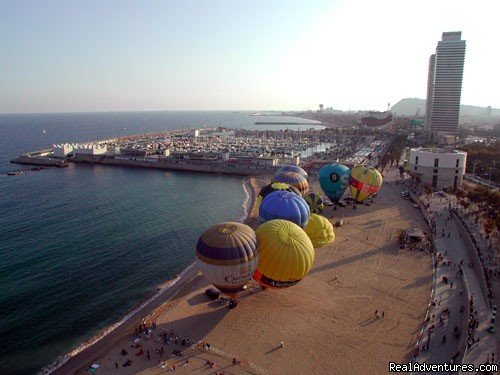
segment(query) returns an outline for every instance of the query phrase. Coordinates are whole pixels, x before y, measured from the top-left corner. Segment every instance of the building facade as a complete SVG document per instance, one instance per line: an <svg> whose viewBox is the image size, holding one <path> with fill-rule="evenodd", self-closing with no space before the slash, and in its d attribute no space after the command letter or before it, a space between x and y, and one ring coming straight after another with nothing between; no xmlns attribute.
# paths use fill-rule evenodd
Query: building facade
<svg viewBox="0 0 500 375"><path fill-rule="evenodd" d="M461 186L466 166L467 153L463 151L448 149L432 148L414 148L410 150L409 171L413 176L419 176L421 180L424 184L429 185L438 190L449 188L457 189Z"/></svg>
<svg viewBox="0 0 500 375"><path fill-rule="evenodd" d="M435 66L436 54L432 54L429 59L428 76L427 88L426 111L426 115L425 128L427 132L430 132L432 107L434 91Z"/></svg>
<svg viewBox="0 0 500 375"><path fill-rule="evenodd" d="M442 40L438 42L435 57L431 56L429 63L427 103L428 126L433 136L448 135L456 136L458 131L458 127L461 93L464 63L466 46L466 41L461 39L461 32L444 32L442 35Z"/></svg>

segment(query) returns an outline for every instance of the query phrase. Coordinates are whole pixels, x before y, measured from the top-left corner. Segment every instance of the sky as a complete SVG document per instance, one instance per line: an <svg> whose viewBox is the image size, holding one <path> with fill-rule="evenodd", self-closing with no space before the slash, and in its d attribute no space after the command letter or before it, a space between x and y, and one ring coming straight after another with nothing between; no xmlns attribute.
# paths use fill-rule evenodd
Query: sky
<svg viewBox="0 0 500 375"><path fill-rule="evenodd" d="M461 31L467 45L461 104L500 107L500 28L498 24L499 0L329 0L246 0L94 1L54 1L0 0L0 113L20 113L167 110L294 110L317 109L319 104L342 110L383 110L406 97L426 98L428 60L444 31Z"/></svg>

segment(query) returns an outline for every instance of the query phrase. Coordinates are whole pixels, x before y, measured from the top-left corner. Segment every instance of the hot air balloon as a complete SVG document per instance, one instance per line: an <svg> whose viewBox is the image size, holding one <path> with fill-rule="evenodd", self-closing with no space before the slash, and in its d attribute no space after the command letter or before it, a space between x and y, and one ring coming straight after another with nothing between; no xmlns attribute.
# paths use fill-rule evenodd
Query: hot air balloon
<svg viewBox="0 0 500 375"><path fill-rule="evenodd" d="M298 173L294 172L279 172L275 174L271 182L277 182L286 183L295 187L303 194L307 192L309 188L309 184L306 178Z"/></svg>
<svg viewBox="0 0 500 375"><path fill-rule="evenodd" d="M319 170L318 175L318 179L323 192L327 195L330 200L334 202L338 202L342 197L346 189L349 184L350 176L350 172L349 168L343 165L339 164L330 164L324 166Z"/></svg>
<svg viewBox="0 0 500 375"><path fill-rule="evenodd" d="M354 199L358 202L362 202L373 194L378 191L383 181L382 177L378 170L372 167L367 167L363 165L359 165L354 167L351 171L350 183L349 185L351 193Z"/></svg>
<svg viewBox="0 0 500 375"><path fill-rule="evenodd" d="M310 209L303 197L286 191L277 191L269 194L263 199L259 209L259 219L261 223L275 219L279 219L288 220L302 227L306 227L310 214Z"/></svg>
<svg viewBox="0 0 500 375"><path fill-rule="evenodd" d="M200 269L208 280L217 288L222 292L235 298L237 292L241 291L243 287L252 277L255 271L259 259L258 255L257 240L255 233L249 226L236 222L224 222L208 228L200 237L197 243L196 250L197 263Z"/></svg>
<svg viewBox="0 0 500 375"><path fill-rule="evenodd" d="M289 221L283 220L271 220L259 226L256 233L259 244L259 261L257 269L253 277L259 284L266 287L279 288L289 287L296 284L307 275L312 266L315 255L313 245L306 233L297 225Z"/></svg>
<svg viewBox="0 0 500 375"><path fill-rule="evenodd" d="M304 198L308 205L311 213L318 213L322 211L324 207L323 199L321 197L318 193L314 193L312 192L304 196Z"/></svg>
<svg viewBox="0 0 500 375"><path fill-rule="evenodd" d="M257 208L259 208L262 201L269 193L280 190L288 191L296 194L300 196L301 196L301 194L299 190L293 186L292 186L288 184L276 182L277 183L272 183L265 186L261 189L259 193L257 198L256 203Z"/></svg>
<svg viewBox="0 0 500 375"><path fill-rule="evenodd" d="M335 237L333 226L328 219L320 215L315 214L311 214L310 220L304 230L312 242L314 248L322 247L331 243L334 241Z"/></svg>
<svg viewBox="0 0 500 375"><path fill-rule="evenodd" d="M298 173L303 176L307 179L308 177L308 175L306 171L300 167L299 166L291 165L286 165L282 167L281 167L279 171L280 172L293 172Z"/></svg>

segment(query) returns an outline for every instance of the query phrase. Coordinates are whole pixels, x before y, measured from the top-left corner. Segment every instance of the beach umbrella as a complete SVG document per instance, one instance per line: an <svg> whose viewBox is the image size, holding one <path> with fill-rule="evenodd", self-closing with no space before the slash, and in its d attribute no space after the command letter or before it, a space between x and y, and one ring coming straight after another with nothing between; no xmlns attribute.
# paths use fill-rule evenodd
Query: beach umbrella
<svg viewBox="0 0 500 375"><path fill-rule="evenodd" d="M276 183L271 183L263 187L260 191L257 198L256 203L257 208L259 208L262 201L267 195L275 191L282 190L294 193L300 196L301 194L299 190L295 187L285 183L274 182Z"/></svg>
<svg viewBox="0 0 500 375"><path fill-rule="evenodd" d="M280 172L291 172L298 173L303 176L307 179L308 177L308 175L306 171L302 168L298 166L294 165L286 165L282 167L281 167L279 171Z"/></svg>
<svg viewBox="0 0 500 375"><path fill-rule="evenodd" d="M294 172L279 172L274 175L272 182L277 182L286 183L295 187L299 190L301 194L305 194L309 188L309 184L307 178L298 173Z"/></svg>
<svg viewBox="0 0 500 375"><path fill-rule="evenodd" d="M312 267L315 255L313 245L306 233L297 225L289 221L283 220L271 220L259 226L256 232L259 245L259 262L255 273L253 277L259 284L266 287L277 288L289 287L294 285L304 278Z"/></svg>
<svg viewBox="0 0 500 375"><path fill-rule="evenodd" d="M310 209L303 197L287 191L276 191L269 194L263 199L259 209L259 217L260 223L275 219L279 219L288 220L302 227L306 227L310 214Z"/></svg>
<svg viewBox="0 0 500 375"><path fill-rule="evenodd" d="M198 266L206 278L217 288L223 293L227 294L235 298L237 292L241 291L243 286L252 278L259 260L256 234L253 229L246 225L236 222L225 222L213 226L207 229L200 237L196 246L196 254Z"/></svg>
<svg viewBox="0 0 500 375"><path fill-rule="evenodd" d="M310 219L308 223L304 230L313 244L314 248L322 247L331 243L334 241L335 237L333 226L328 219L322 216L312 213Z"/></svg>
<svg viewBox="0 0 500 375"><path fill-rule="evenodd" d="M318 193L314 193L312 192L305 195L304 198L310 209L311 214L312 213L318 213L322 211L324 207L323 199L321 197Z"/></svg>
<svg viewBox="0 0 500 375"><path fill-rule="evenodd" d="M349 184L350 178L350 169L346 166L339 164L329 164L324 166L319 170L318 175L318 179L321 187L323 191L332 202L338 202L342 197L345 191Z"/></svg>
<svg viewBox="0 0 500 375"><path fill-rule="evenodd" d="M379 190L383 182L383 179L379 171L372 167L367 167L363 165L357 165L351 170L351 174L349 186L351 194L356 201L361 203Z"/></svg>

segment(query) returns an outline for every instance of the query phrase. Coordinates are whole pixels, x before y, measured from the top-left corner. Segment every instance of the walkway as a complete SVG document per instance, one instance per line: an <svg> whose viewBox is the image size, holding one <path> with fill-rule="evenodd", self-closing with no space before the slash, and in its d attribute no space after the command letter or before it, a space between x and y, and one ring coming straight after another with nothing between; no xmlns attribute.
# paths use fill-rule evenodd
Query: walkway
<svg viewBox="0 0 500 375"><path fill-rule="evenodd" d="M472 363L476 365L486 362L489 354L494 352L497 359L496 336L487 332L491 315L488 303L481 290L480 283L474 271L469 265L469 252L460 236L468 234L459 231L448 210L449 198L442 198L435 195L430 199L430 209L434 214L434 219L436 223L436 248L442 259L437 268L436 289L434 300L435 305L431 313L431 318L427 325L431 333L426 333L426 337L423 341L423 346L428 346L428 350L422 352L417 359L418 362L437 363L450 362L453 357L456 364L464 354L469 303L468 290L474 301L474 307L477 312L476 318L479 324L474 336L479 340L467 350L462 363ZM448 307L450 312L449 316L441 322L440 317ZM460 262L462 262L463 277L459 276ZM461 335L455 335L456 327ZM443 344L443 335L446 335L446 342ZM447 277L447 282L443 282L443 277Z"/></svg>

